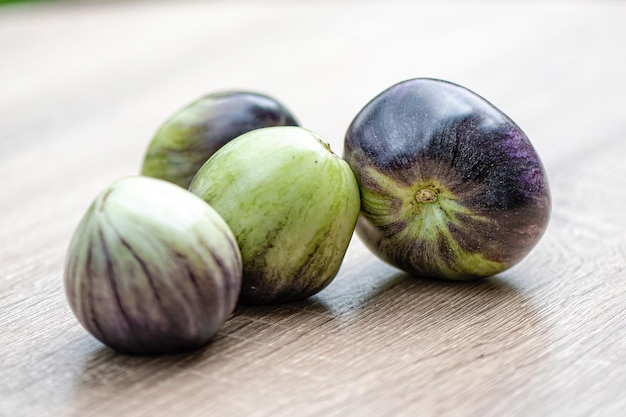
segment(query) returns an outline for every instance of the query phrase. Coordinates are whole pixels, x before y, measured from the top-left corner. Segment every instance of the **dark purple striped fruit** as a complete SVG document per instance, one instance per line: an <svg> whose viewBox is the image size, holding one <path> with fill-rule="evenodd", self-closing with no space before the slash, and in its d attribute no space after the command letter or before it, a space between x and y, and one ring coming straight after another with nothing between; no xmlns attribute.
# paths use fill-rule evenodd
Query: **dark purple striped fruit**
<svg viewBox="0 0 626 417"><path fill-rule="evenodd" d="M248 131L271 126L296 126L297 122L288 110L281 104L271 97L257 93L238 91L213 93L203 97L190 104L173 115L159 129L149 145L142 167L142 175L163 179L187 188L197 171L212 154L232 139Z"/></svg>
<svg viewBox="0 0 626 417"><path fill-rule="evenodd" d="M234 236L222 218L206 203L182 188L161 180L144 177L132 177L118 181L103 191L87 211L74 234L67 253L64 279L68 301L79 322L94 336L105 344L121 352L143 354L183 352L205 345L234 310L240 289L242 269L241 258Z"/></svg>
<svg viewBox="0 0 626 417"><path fill-rule="evenodd" d="M520 261L537 243L547 227L551 207L550 196L546 175L539 157L527 137L512 120L480 96L461 86L435 79L412 79L395 85L378 95L361 110L351 124L346 134L344 156L356 176L361 193L362 203L361 215L356 230L362 241L381 259L412 274L458 280L489 276L505 270Z"/></svg>

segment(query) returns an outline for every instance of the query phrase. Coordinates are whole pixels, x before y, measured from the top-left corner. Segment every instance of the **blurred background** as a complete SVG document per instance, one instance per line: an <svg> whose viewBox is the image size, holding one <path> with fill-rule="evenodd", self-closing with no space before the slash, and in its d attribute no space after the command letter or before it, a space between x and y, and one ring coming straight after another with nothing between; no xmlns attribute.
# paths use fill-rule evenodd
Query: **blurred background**
<svg viewBox="0 0 626 417"><path fill-rule="evenodd" d="M70 123L77 129L90 118L102 118L102 131L85 134L83 140L114 140L123 137L142 147L165 117L202 95L218 90L237 88L263 92L279 99L309 128L318 131L337 146L352 117L370 98L390 85L404 79L425 76L445 79L462 84L487 98L518 122L549 160L552 147L543 145L570 130L577 133L568 142L596 131L603 121L621 116L622 90L617 87L624 71L621 29L626 13L622 2L471 2L392 1L326 1L4 1L0 7L0 109L3 113L1 146L6 149L7 138L25 145L31 135L44 134L53 140L55 122ZM569 106L584 106L586 117L572 120L567 115ZM602 90L603 100L593 100Z"/></svg>

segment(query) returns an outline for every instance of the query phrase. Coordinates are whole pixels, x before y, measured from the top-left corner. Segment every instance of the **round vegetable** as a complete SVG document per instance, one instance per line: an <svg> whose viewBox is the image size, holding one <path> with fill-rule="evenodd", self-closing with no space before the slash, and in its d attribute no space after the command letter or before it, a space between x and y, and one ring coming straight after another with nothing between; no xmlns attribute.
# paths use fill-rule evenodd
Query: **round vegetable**
<svg viewBox="0 0 626 417"><path fill-rule="evenodd" d="M360 203L358 188L349 166L340 158L331 152L329 145L313 132L297 127L271 127L253 131L243 135L223 147L201 168L190 186L190 190L211 204L224 218L235 234L242 253L244 273L240 302L250 304L274 303L302 299L318 292L330 283L339 270L357 221Z"/></svg>
<svg viewBox="0 0 626 417"><path fill-rule="evenodd" d="M513 121L486 100L465 88L449 82L432 79L412 79L395 85L378 95L361 110L351 124L346 134L344 156L356 176L362 196L362 212L356 230L362 241L378 256L389 263L412 274L451 279L470 279L499 273L520 261L537 243L547 226L551 205L546 173L536 152L527 137Z"/></svg>
<svg viewBox="0 0 626 417"><path fill-rule="evenodd" d="M235 91L214 93L203 97L177 112L162 125L152 140L145 156L141 172L144 175L163 179L187 188L197 171L215 151L234 138L244 133L258 128L287 125L296 126L297 122L288 110L281 104L269 96L250 92Z"/></svg>
<svg viewBox="0 0 626 417"><path fill-rule="evenodd" d="M206 203L182 188L161 180L144 177L131 177L116 182L101 193L87 211L74 234L67 253L64 278L67 297L71 308L82 325L94 336L106 345L124 353L174 353L199 348L209 340L234 310L240 289L242 269L240 254L233 235L222 218Z"/></svg>

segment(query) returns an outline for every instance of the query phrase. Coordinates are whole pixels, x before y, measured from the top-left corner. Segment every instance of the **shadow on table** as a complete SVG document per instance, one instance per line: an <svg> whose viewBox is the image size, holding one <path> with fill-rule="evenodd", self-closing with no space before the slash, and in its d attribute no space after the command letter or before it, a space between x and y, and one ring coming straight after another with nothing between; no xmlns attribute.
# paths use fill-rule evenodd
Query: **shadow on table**
<svg viewBox="0 0 626 417"><path fill-rule="evenodd" d="M443 363L451 367L496 356L485 369L496 369L487 375L476 374L475 384L494 384L496 374L505 379L518 366L536 362L545 347L548 330L539 311L524 292L503 278L496 277L470 282L452 282L412 277L394 270L389 270L361 283L343 280L331 290L303 301L273 306L240 306L206 348L186 354L161 356L127 356L104 347L94 352L86 362L78 381L76 392L78 408L82 410L98 399L119 397L132 402L136 395L151 395L163 389L206 389L210 395L241 395L241 390L258 388L241 375L264 374L270 379L310 372L314 368L300 368L309 360L319 361L314 366L328 378L340 378L356 366L366 372L376 372L387 365L389 355L400 359L396 372L406 372L406 383L413 383L416 389L425 384L432 384L439 374L433 371ZM325 350L351 353L347 356L329 359L323 354ZM516 366L511 365L505 357L520 347L525 351L515 355ZM222 388L206 387L206 383L216 383ZM462 385L455 389L462 391L472 388Z"/></svg>

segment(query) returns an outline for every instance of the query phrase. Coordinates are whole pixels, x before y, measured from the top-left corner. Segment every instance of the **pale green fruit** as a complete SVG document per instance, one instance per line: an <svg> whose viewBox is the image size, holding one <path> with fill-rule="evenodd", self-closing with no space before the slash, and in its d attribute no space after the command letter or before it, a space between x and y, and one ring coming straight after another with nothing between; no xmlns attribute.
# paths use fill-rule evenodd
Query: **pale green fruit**
<svg viewBox="0 0 626 417"><path fill-rule="evenodd" d="M242 254L244 274L240 302L250 304L274 303L301 299L317 293L331 282L338 272L354 230L360 209L360 197L356 181L347 163L331 151L329 145L315 133L299 127L270 127L249 132L237 138L222 148L202 166L190 186L190 191L206 200L226 221L235 235Z"/></svg>
<svg viewBox="0 0 626 417"><path fill-rule="evenodd" d="M71 308L82 325L96 338L117 350L128 353L170 353L196 349L207 343L233 311L237 302L242 270L241 258L234 236L223 219L205 202L182 188L165 181L144 177L131 177L120 180L103 190L85 214L74 234L67 252L64 278L67 297Z"/></svg>

